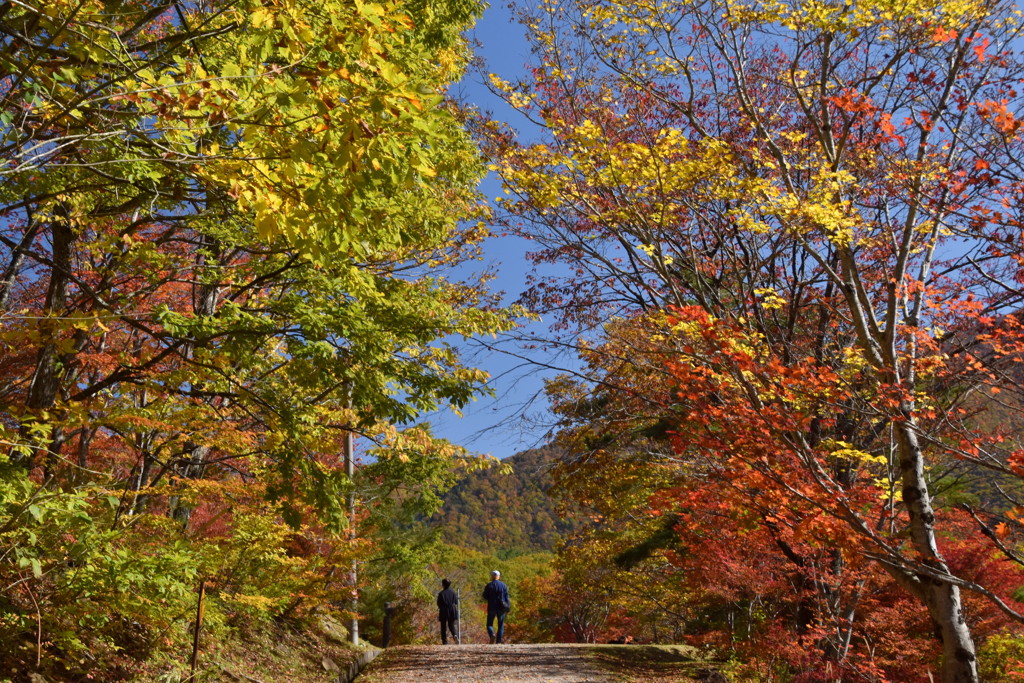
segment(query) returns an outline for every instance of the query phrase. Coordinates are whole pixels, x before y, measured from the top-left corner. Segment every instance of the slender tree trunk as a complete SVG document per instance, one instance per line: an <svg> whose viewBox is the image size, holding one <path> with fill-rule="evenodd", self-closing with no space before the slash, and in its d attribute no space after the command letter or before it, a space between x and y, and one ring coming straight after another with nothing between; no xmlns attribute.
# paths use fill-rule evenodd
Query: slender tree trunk
<svg viewBox="0 0 1024 683"><path fill-rule="evenodd" d="M856 617L856 611L862 587L865 583L862 581L857 582L857 588L839 615L839 623L837 631L837 636L836 657L837 661L842 662L847 658L854 631L854 621Z"/></svg>
<svg viewBox="0 0 1024 683"><path fill-rule="evenodd" d="M25 255L38 232L41 224L30 216L29 221L25 234L12 251L11 258L4 270L3 274L0 278L0 312L7 309L14 283L20 270Z"/></svg>
<svg viewBox="0 0 1024 683"><path fill-rule="evenodd" d="M208 446L197 444L189 441L186 445L186 451L182 458L183 464L179 470L180 477L188 479L197 479L201 477L204 467L206 457L210 450ZM185 502L178 496L172 496L170 503L170 511L173 518L184 526L188 526L194 506Z"/></svg>
<svg viewBox="0 0 1024 683"><path fill-rule="evenodd" d="M63 216L51 224L53 245L52 265L43 312L44 318L40 324L40 335L43 342L38 355L35 369L28 393L27 407L34 410L44 410L53 406L57 395L58 347L57 331L60 325L53 319L65 313L71 263L71 249L74 239L73 229L67 219L67 212L63 211Z"/></svg>
<svg viewBox="0 0 1024 683"><path fill-rule="evenodd" d="M93 437L95 436L96 430L91 427L83 427L80 431L77 450L77 469L70 480L75 483L83 483L87 481L86 471L88 468L88 457Z"/></svg>
<svg viewBox="0 0 1024 683"><path fill-rule="evenodd" d="M200 478L205 468L205 462L210 450L208 446L199 443L188 441L185 446L178 472L179 476L186 479ZM196 285L193 303L194 313L200 317L209 317L215 315L219 298L220 289L218 285L203 282ZM196 277L203 277L202 267L209 259L217 263L220 253L220 246L214 239L204 238L197 263ZM179 496L172 496L169 502L169 511L172 517L184 526L188 526L194 506L184 503ZM195 342L187 345L185 350L186 358L194 353ZM198 384L194 387L199 390L202 385Z"/></svg>
<svg viewBox="0 0 1024 683"><path fill-rule="evenodd" d="M126 509L128 517L139 514L145 510L147 504L148 496L142 492L149 484L151 471L154 464L154 457L152 452L153 440L153 432L142 432L134 434L133 444L140 457L137 474L134 469L128 485L132 496L132 502ZM149 392L144 386L133 393L133 401L136 408L145 409L149 404ZM133 356L138 363L142 358L143 342L141 336L137 336L133 345Z"/></svg>
<svg viewBox="0 0 1024 683"><path fill-rule="evenodd" d="M975 646L963 613L963 604L959 587L941 579L915 573L901 567L883 566L895 580L923 603L937 627L941 637L943 650L942 683L976 683L978 679ZM914 400L901 401L898 416L890 422L895 434L901 481L902 500L909 517L910 540L921 562L940 575L950 575L948 566L938 549L934 528L935 516L925 475L924 458L918 435ZM871 304L859 275L852 251L843 252L843 275L846 280L843 289L862 349L873 366L880 381L893 386L902 386L908 393L913 387L912 363L907 378L901 376L894 335L891 327L880 329L870 316ZM898 305L895 292L891 292L887 309L895 309Z"/></svg>
<svg viewBox="0 0 1024 683"><path fill-rule="evenodd" d="M949 569L938 549L935 536L934 514L924 473L924 460L912 415L913 405L905 404L900 408L905 420L896 425L899 450L903 501L909 515L911 540L924 563L940 574L949 574ZM916 579L920 594L941 635L943 651L942 683L975 683L978 679L975 646L964 616L962 599L959 588L951 583L920 575Z"/></svg>
<svg viewBox="0 0 1024 683"><path fill-rule="evenodd" d="M67 295L72 265L72 248L75 238L74 231L68 219L69 213L66 206L60 205L54 220L50 224L52 240L52 266L39 328L41 344L27 395L26 406L31 414L38 415L53 408L58 394L60 365L59 344L60 317L67 311ZM46 454L57 453L63 442L62 433L58 426L51 432L48 442L37 433L32 434L27 424L22 426L22 434L33 447L36 452L31 455L30 466L36 464L40 449ZM43 460L49 465L53 455L47 455Z"/></svg>
<svg viewBox="0 0 1024 683"><path fill-rule="evenodd" d="M134 497L131 505L128 510L128 515L134 515L142 513L145 509L148 501L148 495L141 492L148 486L154 460L152 455L148 448L142 448L140 451L140 465L138 474L131 482L132 492Z"/></svg>
<svg viewBox="0 0 1024 683"><path fill-rule="evenodd" d="M354 437L352 431L347 431L343 440L343 457L346 470L352 489L348 495L347 503L349 520L349 536L353 541L356 536L356 497L354 485L355 470L354 457ZM353 614L349 627L352 645L359 645L358 598L358 565L354 558L351 565L350 578L352 595L350 608ZM349 397L348 408L352 408L351 393L351 386L347 389Z"/></svg>

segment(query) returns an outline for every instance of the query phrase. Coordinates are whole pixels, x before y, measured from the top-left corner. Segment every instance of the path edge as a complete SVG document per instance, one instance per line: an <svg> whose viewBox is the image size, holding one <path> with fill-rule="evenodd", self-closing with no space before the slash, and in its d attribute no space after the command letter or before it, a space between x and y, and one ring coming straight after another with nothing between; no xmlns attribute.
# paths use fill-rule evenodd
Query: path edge
<svg viewBox="0 0 1024 683"><path fill-rule="evenodd" d="M333 679L332 683L349 683L355 679L366 665L373 661L376 657L385 650L378 648L373 648L361 652L356 659L350 662L346 671L342 671L339 676Z"/></svg>

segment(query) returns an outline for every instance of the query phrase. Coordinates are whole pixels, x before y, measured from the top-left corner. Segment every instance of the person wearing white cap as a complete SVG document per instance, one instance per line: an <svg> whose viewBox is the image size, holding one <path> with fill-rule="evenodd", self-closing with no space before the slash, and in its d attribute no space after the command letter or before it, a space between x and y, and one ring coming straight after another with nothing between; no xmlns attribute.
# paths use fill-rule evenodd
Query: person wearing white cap
<svg viewBox="0 0 1024 683"><path fill-rule="evenodd" d="M487 602L487 630L491 643L502 643L503 639L505 615L510 611L510 603L507 585L500 580L500 571L494 569L491 573L491 580L485 587L483 591L483 597ZM497 631L494 630L494 621L497 621Z"/></svg>

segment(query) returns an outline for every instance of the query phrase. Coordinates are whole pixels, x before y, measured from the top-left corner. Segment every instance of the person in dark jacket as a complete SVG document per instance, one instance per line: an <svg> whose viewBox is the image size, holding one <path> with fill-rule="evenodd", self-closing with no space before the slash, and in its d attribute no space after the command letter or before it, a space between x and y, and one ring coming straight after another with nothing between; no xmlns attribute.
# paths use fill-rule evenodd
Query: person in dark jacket
<svg viewBox="0 0 1024 683"><path fill-rule="evenodd" d="M502 643L505 617L510 609L510 603L507 585L500 580L500 573L497 569L491 572L491 580L485 587L483 591L483 597L487 602L487 630L491 643ZM492 627L496 619L497 623L497 631Z"/></svg>
<svg viewBox="0 0 1024 683"><path fill-rule="evenodd" d="M458 598L455 592L450 587L450 582L447 578L441 581L443 589L437 594L437 604L438 608L441 633L442 644L447 644L447 637L449 630L456 644L460 643L456 628L456 621L458 618Z"/></svg>

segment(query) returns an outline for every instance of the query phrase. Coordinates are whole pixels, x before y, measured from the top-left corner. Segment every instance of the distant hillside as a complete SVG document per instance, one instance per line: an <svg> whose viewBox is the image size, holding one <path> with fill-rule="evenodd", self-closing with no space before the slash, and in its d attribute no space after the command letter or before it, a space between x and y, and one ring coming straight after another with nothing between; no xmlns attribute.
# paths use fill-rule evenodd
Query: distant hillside
<svg viewBox="0 0 1024 683"><path fill-rule="evenodd" d="M560 454L554 448L540 448L522 452L503 460L513 468L512 474L502 474L495 469L472 473L448 493L441 511L431 518L430 524L442 527L442 537L446 543L501 555L508 555L523 552L552 550L563 535L570 533L582 523L577 520L562 520L556 513L554 501L546 494L552 483L549 470Z"/></svg>

